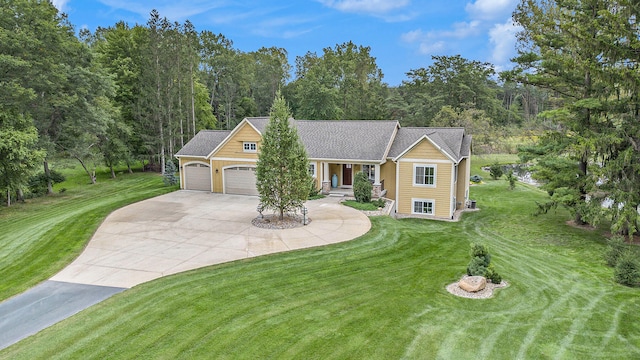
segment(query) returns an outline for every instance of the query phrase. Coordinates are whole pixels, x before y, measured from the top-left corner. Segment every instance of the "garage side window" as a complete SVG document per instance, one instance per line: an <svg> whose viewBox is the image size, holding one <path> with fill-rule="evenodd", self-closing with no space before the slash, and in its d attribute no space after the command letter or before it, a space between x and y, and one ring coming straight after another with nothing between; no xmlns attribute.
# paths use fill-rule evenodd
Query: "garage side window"
<svg viewBox="0 0 640 360"><path fill-rule="evenodd" d="M244 152L257 152L257 143L255 142L243 142L243 148Z"/></svg>

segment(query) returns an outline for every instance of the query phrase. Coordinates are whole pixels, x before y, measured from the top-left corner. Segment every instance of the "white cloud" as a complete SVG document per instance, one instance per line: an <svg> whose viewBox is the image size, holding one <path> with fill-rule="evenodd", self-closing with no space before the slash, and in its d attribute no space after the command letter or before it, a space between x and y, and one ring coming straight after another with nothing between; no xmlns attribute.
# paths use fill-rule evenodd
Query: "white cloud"
<svg viewBox="0 0 640 360"><path fill-rule="evenodd" d="M387 13L388 12L406 7L411 2L408 0L318 0L324 5L344 12L378 14Z"/></svg>
<svg viewBox="0 0 640 360"><path fill-rule="evenodd" d="M61 12L63 12L69 0L52 0L52 4Z"/></svg>
<svg viewBox="0 0 640 360"><path fill-rule="evenodd" d="M518 0L477 0L473 3L467 3L465 9L469 16L475 19L489 20L503 18L509 13L513 11Z"/></svg>
<svg viewBox="0 0 640 360"><path fill-rule="evenodd" d="M515 50L516 36L517 32L521 30L520 26L515 24L512 19L508 19L505 23L499 24L495 24L489 32L489 38L490 42L493 47L491 61L498 66L509 62L511 57L515 56Z"/></svg>
<svg viewBox="0 0 640 360"><path fill-rule="evenodd" d="M464 22L454 23L449 30L439 30L424 32L421 29L410 31L401 35L401 40L408 43L417 43L420 54L430 54L438 52L442 52L452 47L456 41L476 36L480 34L480 22L475 20L470 22Z"/></svg>

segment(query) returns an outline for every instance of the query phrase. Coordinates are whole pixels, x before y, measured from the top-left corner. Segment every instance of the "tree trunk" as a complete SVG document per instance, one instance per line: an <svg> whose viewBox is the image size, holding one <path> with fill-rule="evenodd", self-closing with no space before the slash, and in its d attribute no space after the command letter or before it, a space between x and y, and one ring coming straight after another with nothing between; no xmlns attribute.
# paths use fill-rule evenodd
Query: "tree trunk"
<svg viewBox="0 0 640 360"><path fill-rule="evenodd" d="M77 156L75 156L76 160L78 160L81 165L90 179L92 185L96 183L96 179L95 172L90 172L81 158Z"/></svg>
<svg viewBox="0 0 640 360"><path fill-rule="evenodd" d="M114 179L116 178L116 175L114 171L113 163L110 163L109 168L110 166L111 178Z"/></svg>
<svg viewBox="0 0 640 360"><path fill-rule="evenodd" d="M191 96L192 128L192 137L195 137L196 133L196 128L195 107L195 96L194 92L193 67L193 62L191 62L190 67L190 73L191 75L190 80Z"/></svg>
<svg viewBox="0 0 640 360"><path fill-rule="evenodd" d="M47 195L52 195L53 193L52 183L49 166L48 165L48 161L45 159L43 163L44 163L44 172L46 176L47 180Z"/></svg>
<svg viewBox="0 0 640 360"><path fill-rule="evenodd" d="M22 202L23 203L25 202L24 195L24 194L21 188L20 188L16 190L16 201Z"/></svg>
<svg viewBox="0 0 640 360"><path fill-rule="evenodd" d="M10 207L11 205L11 192L9 188L7 188L7 207Z"/></svg>

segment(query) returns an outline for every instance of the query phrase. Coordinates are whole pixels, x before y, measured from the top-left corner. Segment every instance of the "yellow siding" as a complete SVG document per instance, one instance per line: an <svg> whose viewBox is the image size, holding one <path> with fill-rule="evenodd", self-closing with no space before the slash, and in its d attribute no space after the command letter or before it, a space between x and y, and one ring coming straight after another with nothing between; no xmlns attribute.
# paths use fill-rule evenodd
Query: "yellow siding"
<svg viewBox="0 0 640 360"><path fill-rule="evenodd" d="M463 209L466 201L465 194L468 188L469 178L468 170L468 166L469 160L465 158L461 160L458 166L458 178L456 189L456 201L461 204L456 206L457 209Z"/></svg>
<svg viewBox="0 0 640 360"><path fill-rule="evenodd" d="M259 149L261 138L260 134L246 122L233 137L229 139L227 143L212 156L216 158L238 158L257 159L257 153L244 152L243 147L243 142L256 142L258 145L258 152Z"/></svg>
<svg viewBox="0 0 640 360"><path fill-rule="evenodd" d="M256 162L246 161L223 161L214 159L212 162L212 167L211 169L212 173L213 185L214 193L223 193L223 168L230 166L256 166Z"/></svg>
<svg viewBox="0 0 640 360"><path fill-rule="evenodd" d="M310 161L310 164L315 164L316 175L315 178L314 183L315 189L321 189L322 187L321 180L322 182L321 175L322 170L321 167L321 163L316 161Z"/></svg>
<svg viewBox="0 0 640 360"><path fill-rule="evenodd" d="M419 159L442 160L450 160L428 140L423 140L417 145L405 154L402 158L409 159Z"/></svg>
<svg viewBox="0 0 640 360"><path fill-rule="evenodd" d="M184 189L183 187L185 182L183 169L183 166L188 163L194 162L198 162L202 163L209 164L209 160L208 159L198 158L180 157L179 160L179 172L181 188Z"/></svg>
<svg viewBox="0 0 640 360"><path fill-rule="evenodd" d="M330 164L329 167L329 180L331 183L332 179L332 175L336 174L338 178L338 186L340 186L342 182L342 165L340 164Z"/></svg>
<svg viewBox="0 0 640 360"><path fill-rule="evenodd" d="M395 200L396 194L395 181L396 183L396 165L393 161L388 161L381 166L380 171L380 181L384 180L384 187L387 191L385 197Z"/></svg>
<svg viewBox="0 0 640 360"><path fill-rule="evenodd" d="M435 212L434 216L442 218L449 218L451 207L451 187L452 163L437 163L431 164L436 166L436 187L413 186L413 162L399 162L399 196L398 213L405 214L412 214L412 198L434 200ZM429 160L425 160L421 163L429 164Z"/></svg>

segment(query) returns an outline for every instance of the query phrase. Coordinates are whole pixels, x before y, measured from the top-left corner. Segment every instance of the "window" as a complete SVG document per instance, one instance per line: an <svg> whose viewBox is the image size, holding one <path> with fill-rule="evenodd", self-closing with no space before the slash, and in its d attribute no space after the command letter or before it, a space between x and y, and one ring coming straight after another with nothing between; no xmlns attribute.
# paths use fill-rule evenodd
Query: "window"
<svg viewBox="0 0 640 360"><path fill-rule="evenodd" d="M310 163L308 169L310 175L315 178L316 176L316 164L314 163Z"/></svg>
<svg viewBox="0 0 640 360"><path fill-rule="evenodd" d="M412 199L413 206L412 213L415 214L433 215L434 213L434 201L432 200L418 199Z"/></svg>
<svg viewBox="0 0 640 360"><path fill-rule="evenodd" d="M458 172L458 165L455 165L454 168L454 183L457 182Z"/></svg>
<svg viewBox="0 0 640 360"><path fill-rule="evenodd" d="M413 185L422 185L435 186L436 169L435 165L425 165L416 164L414 167L414 178Z"/></svg>
<svg viewBox="0 0 640 360"><path fill-rule="evenodd" d="M244 152L256 152L257 150L257 143L255 142L243 142L243 148Z"/></svg>
<svg viewBox="0 0 640 360"><path fill-rule="evenodd" d="M363 171L366 175L367 174L369 180L373 182L374 180L375 182L375 165L368 165L364 164L363 166L362 164L362 173Z"/></svg>

